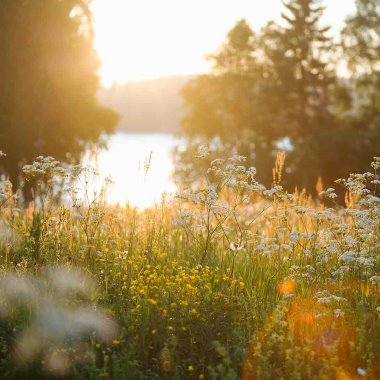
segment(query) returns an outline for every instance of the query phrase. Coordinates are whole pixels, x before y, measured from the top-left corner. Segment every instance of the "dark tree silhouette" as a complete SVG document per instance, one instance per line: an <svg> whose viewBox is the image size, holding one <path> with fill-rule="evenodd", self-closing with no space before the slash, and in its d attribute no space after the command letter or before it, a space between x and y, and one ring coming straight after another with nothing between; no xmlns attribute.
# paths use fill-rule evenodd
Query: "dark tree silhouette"
<svg viewBox="0 0 380 380"><path fill-rule="evenodd" d="M271 181L271 171L275 151L287 139L287 149L286 172L283 177L283 183L291 191L296 186L313 192L320 176L325 186L335 186L335 179L346 176L352 171L362 172L380 147L379 59L380 23L378 0L357 0L358 14L349 18L344 33L343 45L332 40L328 26L323 26L321 21L324 11L321 0L285 0L281 23L269 22L259 33L254 33L243 19L228 33L226 42L218 53L210 57L214 64L210 74L200 76L188 84L182 92L185 108L182 130L189 139L188 150L179 157L179 168L181 161L188 173L199 168L191 166L191 156L194 152L195 142L209 143L216 135L227 149L236 151L248 157L249 164L257 167L259 180L267 184ZM357 86L353 86L354 77L343 80L339 78L337 60L348 60L357 71L362 71L358 77Z"/></svg>
<svg viewBox="0 0 380 380"><path fill-rule="evenodd" d="M182 125L182 130L190 139L199 138L210 141L216 135L225 147L232 147L238 150L240 154L248 155L258 169L260 178L263 182L270 182L272 173L271 166L274 160L273 153L275 143L279 136L275 127L267 128L272 120L272 114L269 113L268 104L266 100L265 85L268 73L262 59L260 47L260 37L254 33L245 20L240 20L231 30L228 34L225 42L217 53L209 56L213 66L210 74L203 75L189 82L183 89L182 94L184 101L185 114ZM182 160L190 162L192 153L191 147L187 154L183 154Z"/></svg>
<svg viewBox="0 0 380 380"><path fill-rule="evenodd" d="M99 62L94 49L91 16L87 2L78 0L3 0L0 6L0 147L7 155L2 161L0 171L8 175L14 184L18 184L21 165L32 160L39 155L51 155L60 160L77 162L89 142L97 142L102 133L111 133L117 121L115 113L99 104L96 97L99 81L97 73Z"/></svg>

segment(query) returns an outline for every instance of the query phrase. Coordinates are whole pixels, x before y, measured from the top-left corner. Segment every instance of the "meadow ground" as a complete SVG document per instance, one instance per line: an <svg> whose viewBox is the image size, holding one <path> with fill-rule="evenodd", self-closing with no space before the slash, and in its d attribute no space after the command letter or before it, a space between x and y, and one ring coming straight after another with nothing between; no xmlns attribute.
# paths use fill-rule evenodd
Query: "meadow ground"
<svg viewBox="0 0 380 380"><path fill-rule="evenodd" d="M154 208L139 211L131 207L108 206L105 191L99 191L96 195L77 190L80 186L86 189L94 172L87 168L65 168L51 158L40 158L24 168L25 177L34 183L35 202L21 210L10 184L3 180L0 189L0 372L2 379L41 379L45 378L92 379L326 379L380 379L380 181L376 173L380 168L380 159L375 158L367 173L354 175L336 185L346 189L345 205L337 205L334 188L321 191L319 198L313 199L304 192L289 194L280 186L282 164L280 155L276 167L273 186L268 189L256 182L254 168L245 168L243 157L235 156L228 160L213 160L204 179L171 201L165 200ZM65 191L66 202L57 205L57 177L63 185L68 178L75 179Z"/></svg>

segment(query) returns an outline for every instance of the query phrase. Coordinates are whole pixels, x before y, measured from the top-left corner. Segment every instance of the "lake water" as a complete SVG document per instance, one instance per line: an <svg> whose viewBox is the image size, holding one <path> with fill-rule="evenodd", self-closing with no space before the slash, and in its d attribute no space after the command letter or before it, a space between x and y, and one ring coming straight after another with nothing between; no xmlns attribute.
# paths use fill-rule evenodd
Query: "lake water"
<svg viewBox="0 0 380 380"><path fill-rule="evenodd" d="M150 134L116 133L109 138L108 143L108 148L100 150L95 159L89 159L88 154L85 160L98 168L101 181L108 176L112 179L114 183L111 188L107 200L111 203L119 203L123 205L128 202L133 206L137 206L141 208L153 205L161 199L162 193L172 193L176 190L172 178L174 167L172 159L172 150L180 142L171 134Z"/></svg>

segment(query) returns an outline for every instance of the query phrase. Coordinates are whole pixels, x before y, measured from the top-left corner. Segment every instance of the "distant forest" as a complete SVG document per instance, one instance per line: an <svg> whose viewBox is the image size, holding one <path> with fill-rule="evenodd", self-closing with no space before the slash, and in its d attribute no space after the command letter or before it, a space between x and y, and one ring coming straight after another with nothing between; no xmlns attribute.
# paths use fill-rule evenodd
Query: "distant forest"
<svg viewBox="0 0 380 380"><path fill-rule="evenodd" d="M117 128L120 131L145 133L154 132L176 133L180 131L180 123L183 113L180 92L181 89L193 76L173 76L168 77L137 82L132 82L121 85L115 84L108 88L103 88L99 90L98 97L101 103L117 112L120 116L120 120Z"/></svg>

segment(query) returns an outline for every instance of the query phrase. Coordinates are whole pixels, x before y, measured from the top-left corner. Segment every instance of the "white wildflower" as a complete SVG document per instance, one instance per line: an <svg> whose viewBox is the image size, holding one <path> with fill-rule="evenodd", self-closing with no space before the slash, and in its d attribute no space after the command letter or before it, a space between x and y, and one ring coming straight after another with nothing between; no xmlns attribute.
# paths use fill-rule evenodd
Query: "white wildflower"
<svg viewBox="0 0 380 380"><path fill-rule="evenodd" d="M345 313L340 309L335 309L334 312L334 316L337 318L344 317Z"/></svg>
<svg viewBox="0 0 380 380"><path fill-rule="evenodd" d="M249 204L250 202L250 197L246 194L244 195L242 200L244 204Z"/></svg>
<svg viewBox="0 0 380 380"><path fill-rule="evenodd" d="M359 264L366 266L372 266L373 264L373 260L371 258L359 257L354 260Z"/></svg>
<svg viewBox="0 0 380 380"><path fill-rule="evenodd" d="M319 193L319 196L329 199L333 199L337 198L337 195L335 193L335 189L333 188L328 188L328 189Z"/></svg>
<svg viewBox="0 0 380 380"><path fill-rule="evenodd" d="M296 206L295 208L295 212L298 214L305 214L308 210L308 208L301 206Z"/></svg>
<svg viewBox="0 0 380 380"><path fill-rule="evenodd" d="M246 157L244 156L239 155L235 155L231 157L230 156L229 161L234 162L242 162L246 161Z"/></svg>
<svg viewBox="0 0 380 380"><path fill-rule="evenodd" d="M380 276L372 276L369 280L374 286L376 283L380 283Z"/></svg>
<svg viewBox="0 0 380 380"><path fill-rule="evenodd" d="M242 246L235 242L231 242L230 247L231 250L234 251L240 251L244 249L244 246Z"/></svg>
<svg viewBox="0 0 380 380"><path fill-rule="evenodd" d="M365 369L359 367L358 369L357 367L357 372L360 376L364 376L363 377L367 375L367 373Z"/></svg>
<svg viewBox="0 0 380 380"><path fill-rule="evenodd" d="M318 301L320 303L325 304L334 302L338 302L348 301L345 298L333 295L329 295L331 296L323 297L319 298Z"/></svg>
<svg viewBox="0 0 380 380"><path fill-rule="evenodd" d="M380 198L372 195L368 195L367 198L367 202L371 204L376 204L380 203Z"/></svg>
<svg viewBox="0 0 380 380"><path fill-rule="evenodd" d="M299 232L297 231L293 231L289 236L289 240L292 242L296 242L298 240L299 236Z"/></svg>
<svg viewBox="0 0 380 380"><path fill-rule="evenodd" d="M353 262L355 261L355 257L354 257L352 252L348 251L344 253L340 256L340 260L344 262Z"/></svg>
<svg viewBox="0 0 380 380"><path fill-rule="evenodd" d="M215 160L211 161L211 166L215 166L223 164L225 160L220 158L216 158L218 159L213 159Z"/></svg>
<svg viewBox="0 0 380 380"><path fill-rule="evenodd" d="M380 169L380 158L378 157L374 157L374 161L371 164L371 165L375 170Z"/></svg>
<svg viewBox="0 0 380 380"><path fill-rule="evenodd" d="M194 158L203 158L209 155L210 154L210 150L208 146L200 146L198 149L197 155L194 156Z"/></svg>

